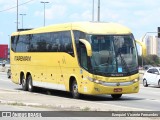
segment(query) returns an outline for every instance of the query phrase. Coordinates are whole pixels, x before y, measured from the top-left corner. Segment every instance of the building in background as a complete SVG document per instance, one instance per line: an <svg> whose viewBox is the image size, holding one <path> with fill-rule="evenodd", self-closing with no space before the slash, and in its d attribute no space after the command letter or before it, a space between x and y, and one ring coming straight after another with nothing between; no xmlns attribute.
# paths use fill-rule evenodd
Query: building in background
<svg viewBox="0 0 160 120"><path fill-rule="evenodd" d="M0 44L0 60L8 60L8 45L6 44Z"/></svg>
<svg viewBox="0 0 160 120"><path fill-rule="evenodd" d="M160 57L160 38L159 38L156 36L148 36L145 41L147 49L147 55L156 55Z"/></svg>

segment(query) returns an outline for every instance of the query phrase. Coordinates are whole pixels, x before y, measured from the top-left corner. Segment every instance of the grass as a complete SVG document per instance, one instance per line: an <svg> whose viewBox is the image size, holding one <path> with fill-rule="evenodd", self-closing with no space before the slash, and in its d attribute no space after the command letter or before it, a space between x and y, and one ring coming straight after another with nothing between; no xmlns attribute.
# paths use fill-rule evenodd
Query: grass
<svg viewBox="0 0 160 120"><path fill-rule="evenodd" d="M27 106L25 104L16 102L12 102L14 103L7 103L7 105L20 106Z"/></svg>
<svg viewBox="0 0 160 120"><path fill-rule="evenodd" d="M84 111L90 111L90 108L88 107L86 107L80 110Z"/></svg>

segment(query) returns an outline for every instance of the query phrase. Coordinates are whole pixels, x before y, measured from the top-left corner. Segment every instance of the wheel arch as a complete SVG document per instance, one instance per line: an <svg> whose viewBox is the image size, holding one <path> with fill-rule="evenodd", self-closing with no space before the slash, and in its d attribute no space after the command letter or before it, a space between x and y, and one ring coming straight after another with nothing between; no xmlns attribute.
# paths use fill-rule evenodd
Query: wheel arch
<svg viewBox="0 0 160 120"><path fill-rule="evenodd" d="M75 81L76 80L78 84L77 78L76 77L72 75L71 77L70 75L69 82L69 91L73 90L72 89L72 85L73 81Z"/></svg>
<svg viewBox="0 0 160 120"><path fill-rule="evenodd" d="M71 91L72 87L71 89L73 81L76 80L75 76L71 76L69 80L69 91Z"/></svg>

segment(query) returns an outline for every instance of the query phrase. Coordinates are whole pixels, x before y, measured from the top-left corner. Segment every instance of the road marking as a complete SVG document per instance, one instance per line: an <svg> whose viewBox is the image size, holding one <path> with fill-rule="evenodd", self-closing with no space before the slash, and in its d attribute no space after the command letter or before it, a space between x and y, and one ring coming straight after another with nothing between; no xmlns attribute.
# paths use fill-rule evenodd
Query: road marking
<svg viewBox="0 0 160 120"><path fill-rule="evenodd" d="M5 72L0 72L0 74L6 74L7 76L7 73Z"/></svg>
<svg viewBox="0 0 160 120"><path fill-rule="evenodd" d="M160 100L156 99L146 99L144 100L153 101L160 102Z"/></svg>
<svg viewBox="0 0 160 120"><path fill-rule="evenodd" d="M16 90L3 88L0 88L0 92L4 91L7 92L20 92L22 90Z"/></svg>

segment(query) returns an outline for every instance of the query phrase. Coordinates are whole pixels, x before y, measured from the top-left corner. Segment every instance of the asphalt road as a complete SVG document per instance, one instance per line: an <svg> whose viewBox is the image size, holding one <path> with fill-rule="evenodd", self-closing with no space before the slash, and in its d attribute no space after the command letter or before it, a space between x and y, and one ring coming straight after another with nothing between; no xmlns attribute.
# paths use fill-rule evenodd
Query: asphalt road
<svg viewBox="0 0 160 120"><path fill-rule="evenodd" d="M14 90L18 89L16 90L21 89L21 86L18 85L13 83L10 78L9 80L7 77L7 76L6 72L0 72L0 88L7 89Z"/></svg>
<svg viewBox="0 0 160 120"><path fill-rule="evenodd" d="M91 96L83 96L83 100L82 98L81 101L91 102L93 103L97 103L103 105L108 104L120 106L143 109L153 111L160 111L160 88L159 88L155 86L145 87L144 88L142 84L140 86L140 92L137 94L127 94L123 95L121 99L119 100L113 100L110 95ZM16 84L12 83L10 79L8 79L6 73L2 72L0 72L0 89L15 90L22 91L21 86ZM60 98L66 100L70 99L73 100L70 95L69 93L58 91L51 91L49 92L53 95L47 95L45 96L49 98L52 97L62 97ZM41 92L38 91L37 94L42 95L47 94L48 90L40 90Z"/></svg>

